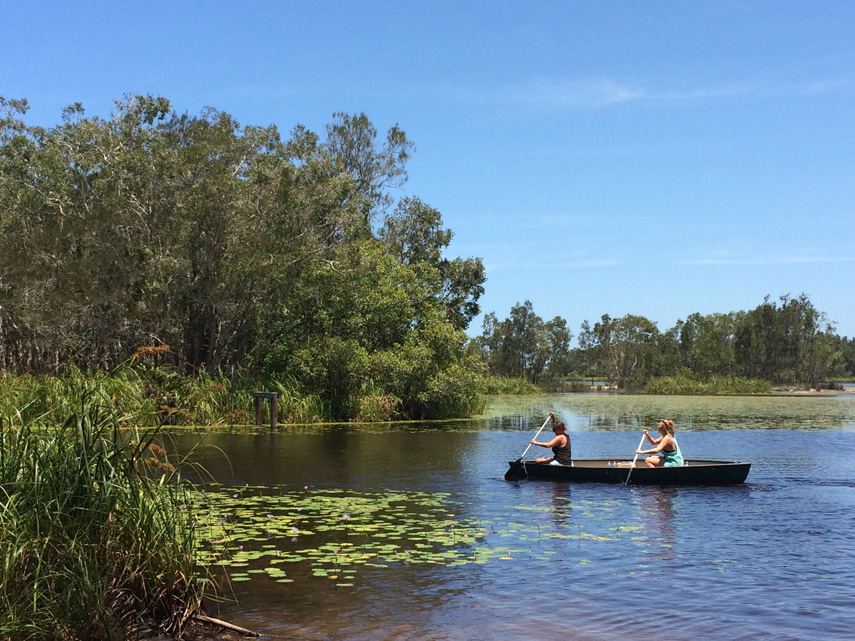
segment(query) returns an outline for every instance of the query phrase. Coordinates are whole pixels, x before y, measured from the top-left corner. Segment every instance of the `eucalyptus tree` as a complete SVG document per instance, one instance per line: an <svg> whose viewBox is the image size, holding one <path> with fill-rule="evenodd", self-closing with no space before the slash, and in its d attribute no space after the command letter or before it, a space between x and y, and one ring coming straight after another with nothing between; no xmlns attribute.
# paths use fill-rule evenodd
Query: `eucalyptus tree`
<svg viewBox="0 0 855 641"><path fill-rule="evenodd" d="M553 376L563 376L572 336L562 318L556 317L547 323L533 311L532 303L527 300L523 303L513 306L508 317L500 322L494 312L486 315L483 322L483 332L478 343L487 351L490 372L497 375L523 378L533 383L538 383L546 371Z"/></svg>
<svg viewBox="0 0 855 641"><path fill-rule="evenodd" d="M833 325L829 322L825 314L817 311L806 295L802 294L797 299L785 294L779 298L780 306L767 295L762 304L741 316L735 332L735 355L738 366L745 376L760 378L782 384L797 383L814 384L829 374L842 356L834 341Z"/></svg>
<svg viewBox="0 0 855 641"><path fill-rule="evenodd" d="M548 360L544 374L546 378L558 382L572 370L570 345L573 337L572 333L568 327L565 319L557 316L544 324L545 339L548 346Z"/></svg>
<svg viewBox="0 0 855 641"><path fill-rule="evenodd" d="M15 366L26 369L52 369L70 360L82 365L108 366L129 355L138 345L170 343L177 363L214 369L221 363L251 351L276 301L295 290L301 273L320 261L331 260L336 246L368 230L362 213L368 205L356 182L318 142L317 136L296 130L295 139L283 145L275 128L242 127L229 115L209 108L199 117L174 114L166 98L131 95L118 103L110 119L87 118L80 104L65 109L62 124L51 129L27 127L16 116L25 103L4 102L2 161L2 284L5 307L5 360L17 353Z"/></svg>
<svg viewBox="0 0 855 641"><path fill-rule="evenodd" d="M651 376L656 365L658 354L659 331L653 322L642 316L628 314L622 318L614 319L605 313L591 330L593 343L596 347L599 359L603 366L608 382L617 382L621 387L638 386Z"/></svg>
<svg viewBox="0 0 855 641"><path fill-rule="evenodd" d="M28 100L6 99L0 95L0 369L6 370L27 360L29 332L24 323L24 313L16 303L18 298L24 298L16 267L6 252L16 247L14 239L16 233L20 234L25 222L19 215L20 203L32 198L31 194L20 186L28 183L26 158L36 146L21 116L29 110Z"/></svg>
<svg viewBox="0 0 855 641"><path fill-rule="evenodd" d="M342 246L335 262L320 265L303 282L305 296L292 300L290 309L283 310L271 333L271 342L265 362L269 373L292 374L308 393L316 394L328 403L332 415L341 418L356 418L362 399L383 397L389 405L391 414L425 418L438 418L471 411L475 400L475 377L464 364L465 333L448 322L438 295L439 279L435 269L422 264L412 268L387 253L381 243L372 238Z"/></svg>
<svg viewBox="0 0 855 641"><path fill-rule="evenodd" d="M845 336L840 338L839 343L839 347L842 357L840 365L841 369L840 375L851 378L855 377L855 338L849 338Z"/></svg>
<svg viewBox="0 0 855 641"><path fill-rule="evenodd" d="M453 231L442 227L442 218L439 211L416 198L401 199L393 212L385 216L377 236L385 245L389 253L405 265L416 267L423 265L437 270L441 286L438 296L444 307L449 320L458 328L465 329L481 309L477 302L484 291L483 284L486 278L481 258L447 258L442 255L453 238Z"/></svg>
<svg viewBox="0 0 855 641"><path fill-rule="evenodd" d="M388 190L403 184L412 145L397 126L390 129L383 144L367 117L336 114L325 139L299 125L284 142L275 127L242 126L229 113L206 108L199 117L175 113L165 97L134 95L117 102L110 118L87 117L79 103L64 110L62 124L49 129L25 126L26 101L0 101L0 328L2 367L26 371L57 371L69 362L83 367L110 368L144 345L170 345L174 364L187 372L236 363L281 379L308 393L320 395L337 417L355 417L364 398L385 398L392 413L423 417L468 412L474 405L474 378L463 352L463 329L475 313L484 278L480 259L448 260L441 255L451 238L437 211L414 199L404 199L375 237L371 219L391 201Z"/></svg>
<svg viewBox="0 0 855 641"><path fill-rule="evenodd" d="M837 336L837 347L841 355L838 367L837 376L849 378L855 377L855 338L851 338L844 336L841 337Z"/></svg>
<svg viewBox="0 0 855 641"><path fill-rule="evenodd" d="M581 324L577 341L578 341L579 358L584 367L586 376L590 376L592 380L601 368L598 350L597 340L589 321L586 318Z"/></svg>
<svg viewBox="0 0 855 641"><path fill-rule="evenodd" d="M191 226L187 246L190 267L184 342L189 363L214 367L226 360L259 357L255 348L266 327L298 296L305 293L304 281L319 267L335 260L338 249L367 232L361 213L363 198L351 176L340 171L335 162L317 143L317 138L297 128L293 139L283 144L276 128L245 127L241 130L231 116L210 110L199 119L175 118L174 133L193 143L186 147L181 206Z"/></svg>
<svg viewBox="0 0 855 641"><path fill-rule="evenodd" d="M162 148L153 123L163 118L169 103L159 99L132 100L120 106L113 119L85 118L79 103L64 110L62 124L51 129L18 126L15 140L3 139L2 198L7 204L2 213L2 261L7 297L19 333L5 336L19 356L15 365L41 370L72 360L87 365L106 365L123 352L145 331L140 294L146 281L140 270L152 260L142 237L156 192L151 179L152 162L141 162L141 158L160 158Z"/></svg>
<svg viewBox="0 0 855 641"><path fill-rule="evenodd" d="M408 179L406 163L414 150L414 146L397 124L389 129L381 146L377 139L379 133L364 113L351 115L337 111L333 116L333 121L326 126L326 140L324 146L330 156L334 158L344 172L352 176L355 181L358 192L366 198L362 203L362 212L368 220L376 213L383 213L391 204L393 199L388 193L389 189L402 187Z"/></svg>
<svg viewBox="0 0 855 641"><path fill-rule="evenodd" d="M735 333L738 313L701 315L697 312L688 316L685 321L679 321L675 327L681 360L681 364L695 376L701 379L731 375L735 373L735 356L734 349Z"/></svg>

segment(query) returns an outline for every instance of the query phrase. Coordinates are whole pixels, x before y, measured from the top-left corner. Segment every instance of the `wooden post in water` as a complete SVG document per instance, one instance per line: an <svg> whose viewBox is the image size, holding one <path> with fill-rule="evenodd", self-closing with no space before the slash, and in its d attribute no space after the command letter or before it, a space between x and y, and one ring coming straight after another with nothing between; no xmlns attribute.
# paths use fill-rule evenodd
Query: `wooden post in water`
<svg viewBox="0 0 855 641"><path fill-rule="evenodd" d="M258 394L262 394L259 392L253 392L254 399L255 413L255 424L259 426L262 422L262 397Z"/></svg>
<svg viewBox="0 0 855 641"><path fill-rule="evenodd" d="M270 423L271 429L276 429L278 425L278 392L273 392L270 399Z"/></svg>
<svg viewBox="0 0 855 641"><path fill-rule="evenodd" d="M270 400L270 423L271 429L275 429L278 425L278 392L254 391L253 393L255 412L255 425L262 425L262 402L264 398Z"/></svg>

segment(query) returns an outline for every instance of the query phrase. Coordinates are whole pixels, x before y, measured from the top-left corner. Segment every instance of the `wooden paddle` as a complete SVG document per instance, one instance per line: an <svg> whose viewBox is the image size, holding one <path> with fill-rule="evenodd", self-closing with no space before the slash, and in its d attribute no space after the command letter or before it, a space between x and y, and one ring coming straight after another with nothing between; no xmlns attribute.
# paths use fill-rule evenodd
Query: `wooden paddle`
<svg viewBox="0 0 855 641"><path fill-rule="evenodd" d="M523 459L532 445L531 441L523 453L520 458L513 463L505 475L505 480L513 480L525 477L525 475L522 462ZM552 418L552 414L546 418L543 424L537 432L532 440L536 440L539 435L543 430ZM520 474L520 470L523 470L523 474Z"/></svg>
<svg viewBox="0 0 855 641"><path fill-rule="evenodd" d="M633 468L634 469L638 456L638 450L640 450L644 442L645 434L642 434L641 440L636 450L635 456L633 460L628 473L627 478L624 484L628 485Z"/></svg>

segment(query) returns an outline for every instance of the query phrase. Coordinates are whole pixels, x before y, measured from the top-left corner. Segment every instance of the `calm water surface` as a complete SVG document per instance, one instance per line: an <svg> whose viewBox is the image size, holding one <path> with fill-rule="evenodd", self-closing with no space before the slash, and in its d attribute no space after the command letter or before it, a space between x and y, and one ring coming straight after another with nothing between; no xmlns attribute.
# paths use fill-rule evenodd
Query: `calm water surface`
<svg viewBox="0 0 855 641"><path fill-rule="evenodd" d="M292 519L294 536L269 531L263 541L230 543L261 555L234 569L245 575L232 584L234 600L212 607L213 614L277 639L698 639L846 639L855 632L855 397L805 398L731 398L647 397L567 394L524 399L496 397L488 414L473 421L354 427L284 428L277 432L176 434L176 444L185 451L202 441L195 456L244 510L231 520ZM688 458L715 458L752 461L752 469L745 486L718 488L659 488L534 481L504 482L507 461L520 456L550 410L568 423L576 458L631 458L643 428L654 429L658 418L675 417L681 448ZM277 556L321 547L316 556L271 566ZM345 553L361 549L372 562L348 564Z"/></svg>

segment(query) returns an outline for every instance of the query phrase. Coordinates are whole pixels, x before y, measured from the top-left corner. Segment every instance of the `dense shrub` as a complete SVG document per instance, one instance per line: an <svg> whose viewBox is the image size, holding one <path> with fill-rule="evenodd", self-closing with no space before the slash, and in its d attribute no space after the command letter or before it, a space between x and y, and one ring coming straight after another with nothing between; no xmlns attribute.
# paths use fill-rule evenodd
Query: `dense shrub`
<svg viewBox="0 0 855 641"><path fill-rule="evenodd" d="M483 376L478 378L478 389L481 394L488 395L534 395L542 393L540 388L522 378L515 378L499 376Z"/></svg>

